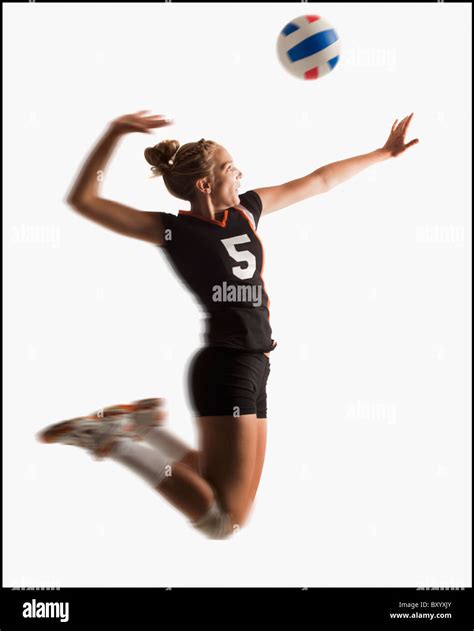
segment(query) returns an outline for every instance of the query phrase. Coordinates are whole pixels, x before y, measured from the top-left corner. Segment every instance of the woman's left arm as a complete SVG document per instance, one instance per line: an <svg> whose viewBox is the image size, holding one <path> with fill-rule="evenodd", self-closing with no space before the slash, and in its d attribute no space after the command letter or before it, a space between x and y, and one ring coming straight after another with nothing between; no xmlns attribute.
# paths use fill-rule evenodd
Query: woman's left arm
<svg viewBox="0 0 474 631"><path fill-rule="evenodd" d="M368 167L374 164L399 155L412 146L419 142L418 137L405 145L405 136L410 122L413 117L413 113L398 123L398 118L393 124L388 138L385 144L380 148L368 153L328 164L305 176L278 186L254 189L261 199L263 207L262 215L275 211L318 194L327 192L339 184L349 179Z"/></svg>

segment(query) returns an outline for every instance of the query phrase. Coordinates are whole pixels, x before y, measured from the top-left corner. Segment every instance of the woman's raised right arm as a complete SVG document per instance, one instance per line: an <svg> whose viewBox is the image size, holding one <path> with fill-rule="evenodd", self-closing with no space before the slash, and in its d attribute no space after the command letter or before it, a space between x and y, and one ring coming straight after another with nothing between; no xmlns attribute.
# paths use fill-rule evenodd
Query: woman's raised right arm
<svg viewBox="0 0 474 631"><path fill-rule="evenodd" d="M144 110L134 114L126 115L111 122L105 132L87 158L72 188L67 196L66 201L71 207L82 215L107 228L126 236L143 240L159 245L163 245L164 239L164 228L160 212L148 212L135 209L115 201L103 198L100 194L100 182L106 166L119 140L124 134L137 131L145 133L151 133L151 128L161 127L172 123L162 116L144 116Z"/></svg>

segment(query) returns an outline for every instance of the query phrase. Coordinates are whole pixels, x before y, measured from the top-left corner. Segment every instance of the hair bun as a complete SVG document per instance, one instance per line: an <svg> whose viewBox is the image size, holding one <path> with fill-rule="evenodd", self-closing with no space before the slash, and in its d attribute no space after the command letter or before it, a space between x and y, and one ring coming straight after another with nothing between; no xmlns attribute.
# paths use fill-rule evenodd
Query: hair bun
<svg viewBox="0 0 474 631"><path fill-rule="evenodd" d="M164 140L154 146L146 148L144 152L144 156L147 162L157 171L161 174L167 171L174 163L174 157L181 144L176 140Z"/></svg>

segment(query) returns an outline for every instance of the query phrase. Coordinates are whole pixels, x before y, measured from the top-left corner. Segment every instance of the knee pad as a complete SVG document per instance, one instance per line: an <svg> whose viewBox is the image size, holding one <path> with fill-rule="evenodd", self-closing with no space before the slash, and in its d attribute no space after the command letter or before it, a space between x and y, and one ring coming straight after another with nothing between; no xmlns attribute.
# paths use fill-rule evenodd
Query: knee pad
<svg viewBox="0 0 474 631"><path fill-rule="evenodd" d="M215 539L224 539L229 537L233 531L231 520L229 515L222 510L216 500L214 500L207 513L197 521L191 522L193 526L205 534L208 538Z"/></svg>

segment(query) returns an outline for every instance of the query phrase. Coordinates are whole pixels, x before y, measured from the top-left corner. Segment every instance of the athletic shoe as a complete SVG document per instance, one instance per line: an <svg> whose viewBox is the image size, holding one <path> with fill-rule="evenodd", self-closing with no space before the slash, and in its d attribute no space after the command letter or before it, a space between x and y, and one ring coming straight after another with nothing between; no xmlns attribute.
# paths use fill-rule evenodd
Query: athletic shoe
<svg viewBox="0 0 474 631"><path fill-rule="evenodd" d="M56 423L45 428L38 433L37 437L40 442L49 443L60 443L82 447L86 449L99 460L105 457L117 439L122 438L128 438L134 440L141 440L141 437L130 429L124 429L123 419L119 416L116 421L111 418L107 418L105 422L100 422L96 419L91 419L87 417L80 417Z"/></svg>
<svg viewBox="0 0 474 631"><path fill-rule="evenodd" d="M89 415L90 420L95 419L104 422L120 422L124 430L140 436L146 433L150 428L158 426L164 426L167 415L164 409L165 399L161 398L150 398L146 399L138 400L130 404L120 404L109 406Z"/></svg>

